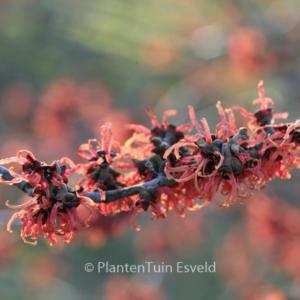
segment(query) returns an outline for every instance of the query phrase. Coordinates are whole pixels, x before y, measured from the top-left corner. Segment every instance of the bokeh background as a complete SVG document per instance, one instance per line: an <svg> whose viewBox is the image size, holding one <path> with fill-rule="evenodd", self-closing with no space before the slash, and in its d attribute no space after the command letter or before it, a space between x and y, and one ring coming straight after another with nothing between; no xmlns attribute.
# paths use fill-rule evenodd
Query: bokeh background
<svg viewBox="0 0 300 300"><path fill-rule="evenodd" d="M290 121L300 118L300 2L296 0L213 0L106 0L68 1L0 0L0 158L12 157L20 149L29 149L41 160L49 163L66 155L77 162L82 162L77 153L78 146L90 138L100 138L100 126L107 121L112 122L115 139L123 143L131 134L123 129L126 123L140 123L150 127L150 121L144 109L150 107L159 118L165 109L176 109L179 116L171 120L176 126L189 121L187 107L193 104L199 118L205 116L212 127L218 119L215 104L219 99L224 107L239 105L253 111L251 103L257 96L257 85L260 79L264 80L267 95L275 101L278 111L288 111ZM13 212L4 205L8 198L12 203L25 202L28 197L12 187L0 186L0 281L1 299L58 299L153 300L226 299L273 300L300 299L300 234L299 171L294 171L289 181L276 180L243 205L238 204L223 210L213 203L202 211L187 213L185 218L179 218L175 212L163 220L151 221L149 213L140 214L136 222L142 225L142 231L136 232L130 225L130 214L120 214L114 218L94 217L90 228L79 233L67 247L62 243L50 248L41 238L36 247L25 245L19 237L20 224L16 221L13 234L6 232L6 224ZM112 264L142 264L146 261L163 262L175 265L178 260L190 265L216 262L218 272L202 274L109 274L84 271L84 263L106 261ZM246 120L237 118L242 126Z"/></svg>

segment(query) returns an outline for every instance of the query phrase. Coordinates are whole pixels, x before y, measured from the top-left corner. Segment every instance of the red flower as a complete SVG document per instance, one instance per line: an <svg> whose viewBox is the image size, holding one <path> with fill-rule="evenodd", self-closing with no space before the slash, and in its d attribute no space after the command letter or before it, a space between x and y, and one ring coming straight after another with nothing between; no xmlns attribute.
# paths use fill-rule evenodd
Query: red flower
<svg viewBox="0 0 300 300"><path fill-rule="evenodd" d="M163 157L164 152L173 144L184 138L183 131L189 132L192 128L191 124L184 124L177 127L167 122L168 117L177 115L177 111L173 110L167 110L163 115L162 124L159 123L156 116L152 112L149 108L146 111L151 118L153 128L151 130L141 125L133 124L127 125L126 128L129 129L134 130L134 135L127 141L122 149L122 156L137 159L149 158L151 153L155 153ZM135 168L135 165L121 165L121 167L131 167Z"/></svg>
<svg viewBox="0 0 300 300"><path fill-rule="evenodd" d="M19 218L22 224L21 231L21 236L24 242L31 245L36 245L38 236L41 236L50 240L50 246L54 245L57 241L56 236L64 236L64 243L69 243L74 233L78 232L78 226L85 228L89 226L87 223L91 217L91 207L95 204L88 198L79 196L78 192L69 192L66 186L63 184L56 194L55 199L52 196L50 200L40 194L38 194L27 202L21 205L10 205L7 201L6 205L11 208L16 209L23 209L13 215L8 223L7 228L8 231L12 232L11 225L15 219ZM82 205L90 211L90 215L87 220L83 220L78 214L77 209L79 205ZM27 237L36 241L28 241Z"/></svg>
<svg viewBox="0 0 300 300"><path fill-rule="evenodd" d="M38 161L30 151L26 150L20 150L15 157L12 157L0 160L0 164L8 164L13 162L17 162L23 165L23 171L20 175L14 172L12 166L9 170L10 174L15 178L10 181L1 181L2 183L11 185L20 182L24 180L28 182L32 187L42 188L45 192L49 200L50 194L49 188L52 183L59 188L63 183L67 183L69 181L65 175L61 175L62 171L60 167L57 162L53 162L52 164L48 165L46 163ZM22 153L26 154L26 158L22 157Z"/></svg>
<svg viewBox="0 0 300 300"><path fill-rule="evenodd" d="M251 122L250 120L248 124L249 131L253 132L260 127L264 126L268 127L272 127L276 119L285 119L288 117L288 113L280 113L274 114L274 103L272 99L270 98L265 97L265 92L263 86L263 81L260 81L258 85L259 91L259 98L255 99L252 103L254 104L261 103L261 108L255 113L254 114L245 110L244 108L236 106L232 107L232 110L236 110L240 112L243 116L247 118L251 118ZM270 107L267 106L270 105Z"/></svg>

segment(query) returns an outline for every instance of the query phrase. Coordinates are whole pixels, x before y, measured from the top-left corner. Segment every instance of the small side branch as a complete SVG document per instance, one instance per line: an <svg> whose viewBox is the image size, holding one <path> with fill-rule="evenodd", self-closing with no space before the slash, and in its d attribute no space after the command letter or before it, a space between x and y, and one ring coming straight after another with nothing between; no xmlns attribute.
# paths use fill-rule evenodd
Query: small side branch
<svg viewBox="0 0 300 300"><path fill-rule="evenodd" d="M21 190L25 193L27 193L29 196L34 197L34 189L29 183L25 181L21 181L21 182L13 184L15 186ZM2 179L6 181L10 181L14 179L14 178L5 167L0 166L0 174L2 174Z"/></svg>
<svg viewBox="0 0 300 300"><path fill-rule="evenodd" d="M101 199L100 194L91 192L82 195L91 198L94 202L99 203L108 203L113 202L122 198L124 198L138 194L144 190L147 189L152 189L160 187L165 187L170 186L176 183L177 182L173 179L167 179L165 175L163 174L159 174L158 177L152 180L139 185L136 185L131 187L127 187L120 189L104 191L106 199L101 201Z"/></svg>

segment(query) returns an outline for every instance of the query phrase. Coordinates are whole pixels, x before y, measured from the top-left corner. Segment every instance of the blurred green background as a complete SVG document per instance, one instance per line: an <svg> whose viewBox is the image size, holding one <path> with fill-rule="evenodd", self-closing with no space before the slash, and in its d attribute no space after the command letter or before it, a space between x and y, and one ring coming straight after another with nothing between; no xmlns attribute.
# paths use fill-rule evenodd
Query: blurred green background
<svg viewBox="0 0 300 300"><path fill-rule="evenodd" d="M0 0L0 158L12 157L20 149L29 149L42 161L50 162L67 155L77 162L83 162L76 154L80 144L91 138L100 138L100 126L110 120L116 140L123 142L131 135L123 129L126 123L139 123L150 127L150 120L146 117L145 108L150 107L159 118L166 109L176 109L179 115L171 121L176 125L189 122L187 106L193 104L199 118L205 116L212 127L219 119L214 105L219 99L224 107L239 105L253 111L251 101L257 97L257 83L262 79L265 83L266 94L274 100L278 111L288 111L290 121L300 118L300 1L242 0L231 1L187 0L106 0L68 1ZM150 212L139 215L137 221L143 228L137 233L130 225L130 216L122 215L108 219L95 215L90 229L79 233L67 247L61 244L50 248L41 238L36 248L25 245L19 237L20 226L16 221L13 234L6 232L6 224L13 212L4 206L7 199L14 203L26 201L26 197L12 187L1 186L0 223L0 279L1 299L83 299L128 300L169 299L173 300L206 299L226 300L237 299L266 300L300 299L300 233L295 229L299 223L299 172L295 171L290 181L276 180L266 189L244 205L237 204L228 209L221 209L213 203L203 211L188 213L183 220L172 212L166 220L150 221ZM111 264L142 264L146 261L163 262L175 265L178 260L190 265L216 262L218 272L202 274L107 274L84 271L85 262L107 261ZM236 116L242 126L246 121Z"/></svg>

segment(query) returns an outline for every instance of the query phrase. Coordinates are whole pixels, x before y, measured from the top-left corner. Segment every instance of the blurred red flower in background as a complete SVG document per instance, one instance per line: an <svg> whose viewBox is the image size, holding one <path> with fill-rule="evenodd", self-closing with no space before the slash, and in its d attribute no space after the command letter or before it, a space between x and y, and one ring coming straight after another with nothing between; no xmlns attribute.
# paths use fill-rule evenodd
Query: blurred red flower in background
<svg viewBox="0 0 300 300"><path fill-rule="evenodd" d="M105 291L104 300L148 300L150 299L163 300L167 299L163 289L152 284L142 281L135 277L123 277L119 275L117 276L113 276L108 279L105 284Z"/></svg>

